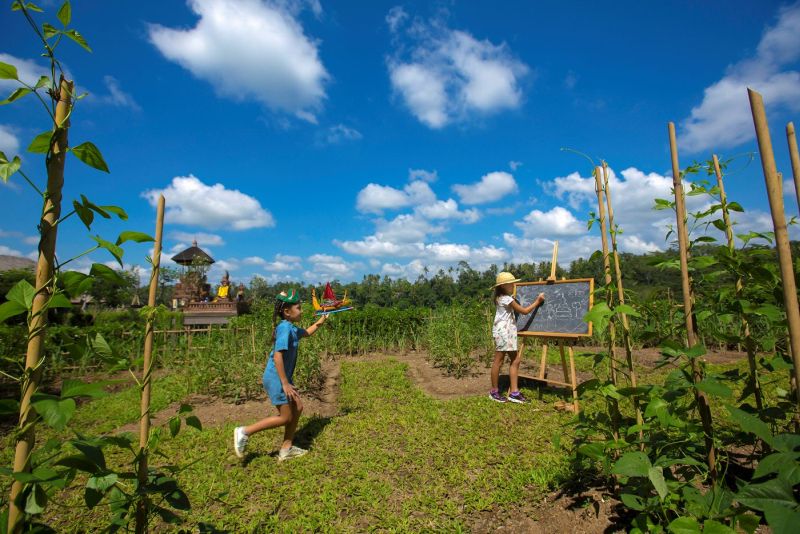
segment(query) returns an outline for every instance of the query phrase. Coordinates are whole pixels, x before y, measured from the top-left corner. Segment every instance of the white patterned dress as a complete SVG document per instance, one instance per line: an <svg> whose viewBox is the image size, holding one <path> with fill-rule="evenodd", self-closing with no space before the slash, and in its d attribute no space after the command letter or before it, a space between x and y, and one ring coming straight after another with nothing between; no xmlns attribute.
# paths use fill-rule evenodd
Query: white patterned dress
<svg viewBox="0 0 800 534"><path fill-rule="evenodd" d="M516 323L513 310L511 306L513 299L510 295L502 295L496 299L496 312L493 326L492 333L497 351L517 351L517 332Z"/></svg>

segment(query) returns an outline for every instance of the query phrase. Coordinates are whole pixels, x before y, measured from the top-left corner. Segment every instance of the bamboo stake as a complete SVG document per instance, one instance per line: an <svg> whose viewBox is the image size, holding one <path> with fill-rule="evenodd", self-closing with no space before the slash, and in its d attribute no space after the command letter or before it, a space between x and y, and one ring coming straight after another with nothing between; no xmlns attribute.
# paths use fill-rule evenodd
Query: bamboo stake
<svg viewBox="0 0 800 534"><path fill-rule="evenodd" d="M603 197L604 192L601 180L602 168L596 167L594 172L598 205L598 216L600 221L602 249L604 268L604 276L606 292L606 300L609 308L613 308L613 298L611 287L612 282L607 235L606 217ZM617 373L617 367L615 351L616 335L616 328L614 320L609 321L609 350L610 376L612 384L616 387L618 382ZM620 414L617 401L613 398L609 398L612 408L612 431L615 439L619 440L619 424Z"/></svg>
<svg viewBox="0 0 800 534"><path fill-rule="evenodd" d="M755 349L750 333L749 325L746 318L742 316L742 326L744 335L750 373L750 382L753 389L757 408L760 412L763 408L763 402L761 388L757 373ZM727 199L724 188L723 179L717 155L713 153L712 161L720 194L720 198L728 248L732 257L735 252L735 244L732 226L729 213ZM735 286L735 294L738 299L740 297L743 289L743 282L741 276L737 278Z"/></svg>
<svg viewBox="0 0 800 534"><path fill-rule="evenodd" d="M682 278L682 291L688 346L693 348L697 343L692 311L692 303L691 282L688 271L688 234L686 226L686 212L681 173L678 161L677 144L674 123L669 121L668 130L672 164L674 194L676 201L676 216L678 231L679 252ZM713 424L708 399L705 393L695 388L695 396L704 432L710 478L713 482L717 479L716 454L713 437ZM703 379L702 372L695 358L690 359L694 384L698 384Z"/></svg>
<svg viewBox="0 0 800 534"><path fill-rule="evenodd" d="M605 194L608 213L612 251L614 259L615 275L616 280L619 304L624 304L625 300L621 269L616 237L617 233L614 221L614 214L608 177L607 164L604 160L602 163L603 173L603 185ZM638 383L637 376L634 365L632 347L632 341L627 314L622 313L623 338L623 342L626 353L626 358L631 386L636 389ZM641 446L644 447L642 426L643 421L641 409L639 405L638 394L633 397L637 423L640 426L639 437L642 442Z"/></svg>
<svg viewBox="0 0 800 534"><path fill-rule="evenodd" d="M46 160L48 180L42 213L39 225L40 231L39 253L36 271L35 291L28 328L28 339L24 375L22 382L18 430L13 469L15 473L30 471L30 457L35 444L35 424L37 416L31 409L31 398L39 388L42 372L42 351L47 323L46 304L50 298L55 262L55 252L57 237L57 222L60 218L65 162L68 144L69 115L72 107L73 82L65 79L62 74L59 81L52 145L52 149ZM21 532L23 525L23 511L15 502L25 485L16 478L12 484L9 501L8 532Z"/></svg>
<svg viewBox="0 0 800 534"><path fill-rule="evenodd" d="M793 122L789 122L786 127L787 139L790 155L791 164L793 175L796 196L799 209L800 207L800 155L798 152L798 145Z"/></svg>
<svg viewBox="0 0 800 534"><path fill-rule="evenodd" d="M148 471L148 445L150 430L150 409L151 387L152 353L154 338L153 317L151 314L146 321L142 383L141 404L139 426L139 451L138 478L140 499L137 504L136 515L136 534L147 532L147 516L149 509L149 500L143 491L147 483ZM152 259L152 267L148 299L148 306L152 311L156 304L156 295L158 286L162 240L165 200L164 196L160 195L158 200L155 242Z"/></svg>
<svg viewBox="0 0 800 534"><path fill-rule="evenodd" d="M794 366L794 376L796 383L800 385L800 311L798 303L795 280L784 210L782 194L782 184L777 172L762 96L758 93L748 88L748 92L768 194L783 285L783 290L792 355ZM800 388L795 388L798 399L798 406L800 406Z"/></svg>

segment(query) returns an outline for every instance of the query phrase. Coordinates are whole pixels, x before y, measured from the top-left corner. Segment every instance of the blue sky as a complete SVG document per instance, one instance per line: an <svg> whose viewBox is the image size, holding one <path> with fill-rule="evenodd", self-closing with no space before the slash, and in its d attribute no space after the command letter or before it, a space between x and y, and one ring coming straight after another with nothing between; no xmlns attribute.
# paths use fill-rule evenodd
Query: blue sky
<svg viewBox="0 0 800 534"><path fill-rule="evenodd" d="M226 268L236 282L258 275L271 280L359 280L366 272L415 279L426 267L433 271L466 261L480 270L493 263L549 260L556 239L562 264L600 248L598 230L587 231L585 222L596 201L588 161L559 149L566 146L608 161L622 249L637 253L665 249L667 214L651 210L654 197L667 197L671 183L666 122L677 123L682 167L716 153L724 157L757 150L745 87L750 86L764 94L779 168L791 179L784 128L800 111L800 3L727 1L685 2L353 2L226 0L172 0L161 2L75 1L72 25L88 39L92 55L67 41L59 51L66 70L89 96L76 105L69 134L72 146L89 139L100 148L112 172L106 176L71 158L66 168L65 201L86 194L95 204L118 204L131 215L126 223L99 221L92 230L109 240L125 229L154 233L154 197L166 195L165 261L195 240L217 260L213 278ZM0 219L0 254L35 255L39 200L16 175L0 189L4 206ZM29 175L45 180L42 158L24 151L32 138L47 127L46 117L31 96L0 109L0 151L21 155ZM748 210L738 221L741 229L770 230L769 210L759 159L745 167L741 157L725 185L729 195ZM44 68L35 39L18 13L0 11L0 59L34 81ZM60 228L58 251L61 261L92 246L85 229L76 219ZM126 249L124 266L143 265L149 247L134 244ZM99 251L74 263L79 268L113 259ZM40 21L56 22L58 4L46 1ZM792 187L785 188L788 215L798 214ZM700 208L707 199L692 196L689 207ZM0 92L12 92L12 81L0 80Z"/></svg>

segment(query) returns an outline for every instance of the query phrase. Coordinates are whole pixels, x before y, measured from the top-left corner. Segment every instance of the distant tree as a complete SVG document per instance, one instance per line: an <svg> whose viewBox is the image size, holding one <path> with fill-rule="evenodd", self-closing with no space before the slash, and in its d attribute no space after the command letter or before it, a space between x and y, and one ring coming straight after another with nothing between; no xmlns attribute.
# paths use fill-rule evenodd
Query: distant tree
<svg viewBox="0 0 800 534"><path fill-rule="evenodd" d="M124 282L118 284L105 278L96 278L93 282L89 293L95 301L108 307L116 307L130 305L134 292L138 289L139 279L132 271L116 270Z"/></svg>
<svg viewBox="0 0 800 534"><path fill-rule="evenodd" d="M27 280L31 285L35 285L35 272L31 269L12 269L0 272L0 303L5 302L6 300L5 296L11 288L18 282L23 279Z"/></svg>

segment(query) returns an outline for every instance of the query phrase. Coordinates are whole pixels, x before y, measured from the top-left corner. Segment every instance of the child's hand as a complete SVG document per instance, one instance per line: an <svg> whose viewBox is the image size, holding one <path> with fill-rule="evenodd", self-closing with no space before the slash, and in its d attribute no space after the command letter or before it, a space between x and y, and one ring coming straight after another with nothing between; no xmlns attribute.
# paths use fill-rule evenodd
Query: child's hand
<svg viewBox="0 0 800 534"><path fill-rule="evenodd" d="M321 326L326 322L328 318L328 314L324 314L320 316L320 317L315 324L316 324L317 327Z"/></svg>
<svg viewBox="0 0 800 534"><path fill-rule="evenodd" d="M287 382L288 383L283 384L283 390L289 400L296 402L299 400L299 394L293 385Z"/></svg>
<svg viewBox="0 0 800 534"><path fill-rule="evenodd" d="M537 301L540 305L544 303L545 299L545 295L544 293L540 293L537 298Z"/></svg>

